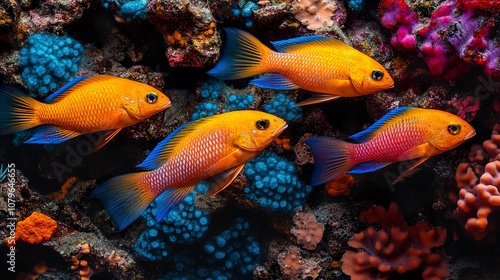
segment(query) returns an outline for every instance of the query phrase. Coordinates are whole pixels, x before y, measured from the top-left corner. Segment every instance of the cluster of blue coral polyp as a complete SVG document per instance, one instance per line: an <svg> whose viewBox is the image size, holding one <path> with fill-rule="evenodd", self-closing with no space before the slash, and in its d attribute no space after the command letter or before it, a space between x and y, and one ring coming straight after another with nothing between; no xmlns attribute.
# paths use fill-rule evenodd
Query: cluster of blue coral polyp
<svg viewBox="0 0 500 280"><path fill-rule="evenodd" d="M293 100L287 97L282 93L278 93L275 98L271 100L263 106L263 111L277 116L282 118L288 122L297 121L302 118L302 107L297 106L297 103Z"/></svg>
<svg viewBox="0 0 500 280"><path fill-rule="evenodd" d="M248 199L265 209L272 211L283 212L291 211L303 205L312 189L312 187L304 183L296 176L294 163L272 152L265 152L247 163L245 166L245 173L250 183L244 188L244 192Z"/></svg>
<svg viewBox="0 0 500 280"><path fill-rule="evenodd" d="M47 34L33 34L27 41L27 45L20 50L20 65L23 69L22 76L24 82L28 88L44 96L55 89L59 86L69 81L77 71L82 58L83 50L83 46L78 42L70 37Z"/></svg>
<svg viewBox="0 0 500 280"><path fill-rule="evenodd" d="M260 246L254 236L250 234L250 224L242 218L237 218L233 226L208 240L204 243L202 251L197 259L193 257L193 252L185 252L177 254L173 257L173 263L175 263L175 270L168 273L161 279L176 280L192 280L196 279L219 280L242 279L248 279L252 274L254 268L259 261L261 251Z"/></svg>
<svg viewBox="0 0 500 280"><path fill-rule="evenodd" d="M168 243L172 244L177 243L188 243L199 239L205 234L208 228L210 213L204 210L199 209L195 207L195 202L196 196L195 192L191 192L186 198L175 207L159 222L157 222L155 216L157 201L156 199L143 215L146 219L148 229L142 233L135 245L135 249L138 254L143 257L150 260L160 260L168 256Z"/></svg>

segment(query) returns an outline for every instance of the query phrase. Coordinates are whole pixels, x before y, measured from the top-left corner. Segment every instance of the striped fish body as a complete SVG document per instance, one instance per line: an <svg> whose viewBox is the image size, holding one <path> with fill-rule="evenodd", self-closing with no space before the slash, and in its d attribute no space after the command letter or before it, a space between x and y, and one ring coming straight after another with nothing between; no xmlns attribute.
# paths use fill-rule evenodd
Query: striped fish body
<svg viewBox="0 0 500 280"><path fill-rule="evenodd" d="M394 162L415 159L419 159L412 167L402 174L395 182L399 181L427 159L431 157L447 151L459 145L475 135L475 131L471 125L457 116L450 113L438 110L402 107L390 112L364 131L351 136L348 139L356 143L351 143L328 137L313 137L305 142L311 148L315 161L311 184L315 185L325 183L332 180L345 173L358 174L374 171Z"/></svg>
<svg viewBox="0 0 500 280"><path fill-rule="evenodd" d="M157 221L161 220L168 212L193 190L196 184L203 180L209 185L208 195L213 195L227 187L241 171L246 162L257 155L269 145L287 126L285 121L280 118L263 112L245 110L225 113L202 119L183 125L158 144L143 162L137 166L146 171L118 176L107 181L94 190L92 194L103 202L108 212L120 230L132 223L145 210L152 200L158 197L157 201L160 206L156 214Z"/></svg>

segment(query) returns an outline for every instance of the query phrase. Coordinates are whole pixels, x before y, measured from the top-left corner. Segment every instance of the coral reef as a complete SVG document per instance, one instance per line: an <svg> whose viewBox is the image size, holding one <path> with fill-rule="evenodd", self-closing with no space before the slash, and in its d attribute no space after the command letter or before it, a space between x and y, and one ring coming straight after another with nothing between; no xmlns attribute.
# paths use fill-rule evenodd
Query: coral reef
<svg viewBox="0 0 500 280"><path fill-rule="evenodd" d="M342 18L346 17L339 15L344 12L342 4L338 1L334 0L295 0L292 4L291 12L293 13L295 18L310 30L315 30L321 28L331 27L333 25L339 26L343 24Z"/></svg>
<svg viewBox="0 0 500 280"><path fill-rule="evenodd" d="M460 223L464 225L465 229L474 239L489 242L495 241L499 230L500 216L500 195L499 191L500 183L499 179L500 165L500 160L497 158L500 153L499 147L500 143L500 125L496 124L493 128L491 139L484 141L483 147L478 146L474 146L470 154L471 164L467 163L462 163L458 165L456 172L456 177L457 186L460 190L456 208L454 212L454 216ZM482 164L487 160L491 161L483 167Z"/></svg>
<svg viewBox="0 0 500 280"><path fill-rule="evenodd" d="M305 184L299 179L295 173L296 169L293 163L271 152L265 152L246 164L244 168L249 184L245 186L244 191L248 199L263 208L272 211L280 211L282 212L291 211L299 207L304 203L312 189L311 186Z"/></svg>
<svg viewBox="0 0 500 280"><path fill-rule="evenodd" d="M302 108L296 105L297 103L284 95L283 93L278 93L273 99L268 101L262 108L262 110L268 113L278 116L282 118L288 122L298 121L302 116Z"/></svg>
<svg viewBox="0 0 500 280"><path fill-rule="evenodd" d="M380 206L375 207L361 213L360 218L364 221L370 223L379 223L382 227L381 231L371 227L354 235L353 239L348 242L350 246L361 251L347 251L342 257L342 270L353 279L387 279L395 271L402 274L422 266L422 279L444 279L449 275L447 261L445 257L433 251L433 248L442 246L446 238L446 230L440 227L431 228L427 222L420 222L412 226L408 226L399 212L398 207L395 203L392 203L387 211Z"/></svg>
<svg viewBox="0 0 500 280"><path fill-rule="evenodd" d="M34 34L28 38L26 46L20 50L20 65L23 69L22 73L22 77L26 85L30 88L43 96L70 80L77 71L80 63L82 59L83 47L80 43L70 37L45 34Z"/></svg>
<svg viewBox="0 0 500 280"><path fill-rule="evenodd" d="M468 72L473 65L483 68L485 73L495 78L500 78L500 63L498 59L500 52L500 43L496 37L489 35L494 33L495 23L499 23L493 14L486 16L476 14L471 11L477 7L473 5L457 5L456 1L449 0L441 3L438 8L434 10L430 18L426 19L421 18L418 13L402 0L382 0L379 6L379 14L382 19L382 24L387 28L395 30L391 42L393 46L401 50L415 50L427 63L430 71L433 75L450 80L454 80Z"/></svg>

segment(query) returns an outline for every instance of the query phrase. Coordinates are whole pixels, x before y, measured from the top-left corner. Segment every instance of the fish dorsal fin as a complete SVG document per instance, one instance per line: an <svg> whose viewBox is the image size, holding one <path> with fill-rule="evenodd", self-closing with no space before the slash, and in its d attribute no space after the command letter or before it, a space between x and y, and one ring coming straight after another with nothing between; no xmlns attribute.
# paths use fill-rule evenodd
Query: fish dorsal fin
<svg viewBox="0 0 500 280"><path fill-rule="evenodd" d="M348 139L356 142L357 143L363 143L368 141L372 139L376 134L380 128L390 122L395 118L399 117L407 111L413 107L405 106L407 107L403 107L397 108L389 112L365 130L355 134L348 137Z"/></svg>
<svg viewBox="0 0 500 280"><path fill-rule="evenodd" d="M179 127L170 134L170 135L160 142L157 145L146 158L142 163L136 166L138 168L149 171L154 170L163 165L168 159L179 142L191 133L197 130L199 126L206 122L208 118L203 118L201 119L187 123ZM216 115L209 118L212 120L219 117L221 115Z"/></svg>
<svg viewBox="0 0 500 280"><path fill-rule="evenodd" d="M284 40L271 42L271 43L278 52L290 52L301 49L305 47L317 47L321 46L326 47L324 46L333 47L339 49L351 49L353 48L339 40L328 37L321 36L315 35L306 36Z"/></svg>
<svg viewBox="0 0 500 280"><path fill-rule="evenodd" d="M88 76L83 76L77 77L72 80L47 97L44 101L46 103L54 103L59 101L69 94L70 93L74 91L74 87L78 85L83 81L88 79L92 77L98 77L100 76L90 75L86 75Z"/></svg>
<svg viewBox="0 0 500 280"><path fill-rule="evenodd" d="M229 169L215 175L203 181L208 184L209 188L207 195L210 196L214 195L226 188L236 177L241 171L243 169L244 165L244 164Z"/></svg>

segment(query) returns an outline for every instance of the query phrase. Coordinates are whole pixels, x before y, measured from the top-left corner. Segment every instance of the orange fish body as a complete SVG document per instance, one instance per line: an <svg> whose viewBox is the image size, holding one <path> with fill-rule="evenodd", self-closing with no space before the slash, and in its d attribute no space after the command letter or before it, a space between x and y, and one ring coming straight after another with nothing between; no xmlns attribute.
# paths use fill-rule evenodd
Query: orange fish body
<svg viewBox="0 0 500 280"><path fill-rule="evenodd" d="M21 93L14 87L4 86L0 88L0 104L2 104L2 111L0 115L0 134L7 134L16 133L34 127L40 126L36 133L25 143L54 144L59 143L82 134L105 131L108 135L103 145L113 137L120 129L134 124L168 108L172 102L165 95L156 89L146 84L122 78L105 75L78 77L47 98L44 103L40 102Z"/></svg>
<svg viewBox="0 0 500 280"><path fill-rule="evenodd" d="M339 97L354 97L368 94L393 87L394 83L390 75L381 64L359 51L340 41L331 38L319 36L306 36L272 43L278 52L272 51L247 32L232 28L225 28L227 36L225 47L221 57L216 66L206 73L212 76L223 80L238 79L269 72L271 73L249 82L260 87L281 90L288 90L302 88L314 92L313 97L300 103L299 105L306 105L335 99Z"/></svg>
<svg viewBox="0 0 500 280"><path fill-rule="evenodd" d="M106 208L120 230L132 223L147 207L153 199L160 195L162 202L158 204L164 207L156 213L157 220L163 219L166 213L192 191L197 183L208 178L207 182L210 186L209 195L213 195L228 186L243 168L244 164L265 149L287 126L285 121L275 116L262 112L245 110L225 113L198 120L184 125L179 128L157 145L147 158L138 167L147 171L119 176L109 180L94 190L93 195L102 200Z"/></svg>
<svg viewBox="0 0 500 280"><path fill-rule="evenodd" d="M420 159L408 170L402 174L394 183L399 181L427 159L454 148L475 135L475 131L471 125L457 116L447 112L438 110L405 107L401 107L391 111L367 129L348 138L357 143L350 143L327 137L314 137L305 141L310 147L315 159L315 165L311 184L316 185L328 182L345 173L357 174L375 171L394 162L415 159Z"/></svg>

